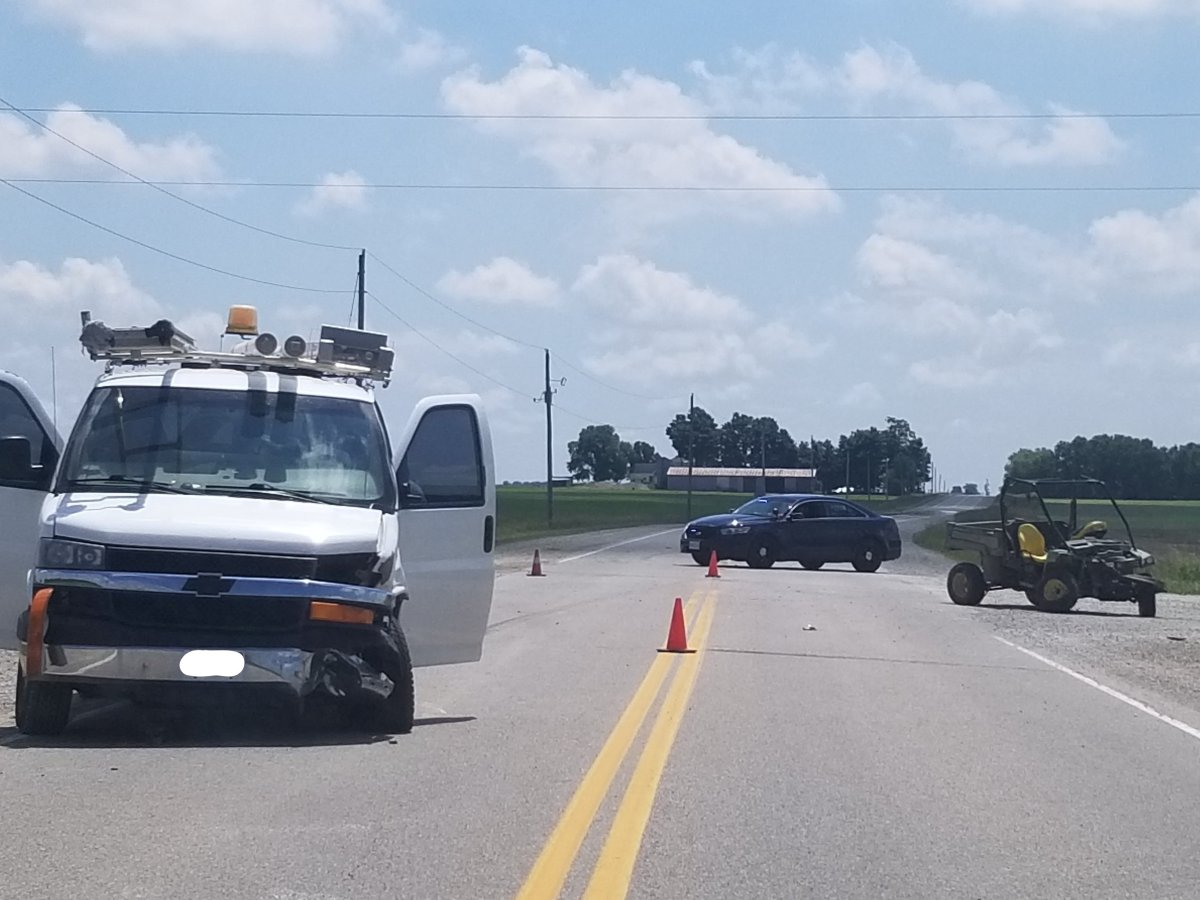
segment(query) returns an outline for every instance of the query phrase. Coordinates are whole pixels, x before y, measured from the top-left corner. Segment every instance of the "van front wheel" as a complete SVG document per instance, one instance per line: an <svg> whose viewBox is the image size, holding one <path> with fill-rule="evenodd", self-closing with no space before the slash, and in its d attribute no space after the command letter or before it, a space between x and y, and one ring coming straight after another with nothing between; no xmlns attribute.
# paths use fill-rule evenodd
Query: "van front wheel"
<svg viewBox="0 0 1200 900"><path fill-rule="evenodd" d="M16 687L15 718L18 729L24 734L34 736L58 736L64 731L69 720L73 691L70 686L49 682L33 682L26 679L22 667L18 666Z"/></svg>

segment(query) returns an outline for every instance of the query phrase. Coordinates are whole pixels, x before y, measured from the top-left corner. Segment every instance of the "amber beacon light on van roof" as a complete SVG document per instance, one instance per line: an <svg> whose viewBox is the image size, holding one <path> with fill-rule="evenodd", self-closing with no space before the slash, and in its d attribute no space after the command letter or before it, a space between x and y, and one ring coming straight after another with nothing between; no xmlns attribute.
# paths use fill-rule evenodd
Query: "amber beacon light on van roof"
<svg viewBox="0 0 1200 900"><path fill-rule="evenodd" d="M228 350L211 351L199 349L193 339L168 320L162 319L147 327L114 328L91 318L90 312L81 312L82 328L80 341L92 360L104 360L108 370L118 366L164 364L195 368L224 368L352 379L361 382L379 382L385 388L390 381L395 352L386 345L388 335L323 324L318 341L311 342L299 335L288 336L281 344L277 336L269 332L259 332L257 310L251 306L234 305L230 308L225 333L242 339Z"/></svg>

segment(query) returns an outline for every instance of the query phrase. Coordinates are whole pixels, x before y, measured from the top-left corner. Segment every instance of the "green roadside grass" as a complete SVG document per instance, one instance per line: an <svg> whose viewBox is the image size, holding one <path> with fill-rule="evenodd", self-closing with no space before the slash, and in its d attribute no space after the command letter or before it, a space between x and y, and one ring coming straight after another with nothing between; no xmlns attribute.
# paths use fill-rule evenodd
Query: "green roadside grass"
<svg viewBox="0 0 1200 900"><path fill-rule="evenodd" d="M1156 558L1155 572L1170 592L1184 594L1200 594L1200 501L1147 501L1131 500L1120 503L1138 547L1152 553ZM970 552L948 551L945 546L946 532L945 522L924 528L914 536L914 543L926 549L940 553L954 561L976 561L976 555ZM1000 520L998 504L994 503L982 509L965 511L954 518L959 522ZM1097 507L1096 517L1108 520L1114 517L1103 513L1104 508L1112 508L1105 502L1080 501L1080 505ZM1109 521L1111 535L1121 535L1123 530L1118 522Z"/></svg>
<svg viewBox="0 0 1200 900"><path fill-rule="evenodd" d="M546 488L506 486L497 487L497 539L499 544L553 535L578 533L643 525L683 525L688 519L687 492L603 485L578 485L554 490L554 519L552 527L547 524ZM692 518L726 512L752 498L751 494L720 492L692 492ZM920 496L886 500L852 496L851 499L884 514L899 512L928 501L928 497Z"/></svg>

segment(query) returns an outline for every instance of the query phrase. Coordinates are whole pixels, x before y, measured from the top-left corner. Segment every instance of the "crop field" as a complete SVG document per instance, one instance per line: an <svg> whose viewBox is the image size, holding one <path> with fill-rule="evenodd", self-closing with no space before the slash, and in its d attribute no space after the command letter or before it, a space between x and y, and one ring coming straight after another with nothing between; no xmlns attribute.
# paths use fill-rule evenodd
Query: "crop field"
<svg viewBox="0 0 1200 900"><path fill-rule="evenodd" d="M1173 593L1200 594L1200 501L1152 501L1130 500L1120 502L1137 546L1154 554L1156 561L1155 571ZM1110 536L1123 536L1123 527L1106 501L1080 500L1078 516L1080 523L1096 518L1108 523ZM944 545L945 525L940 523L916 534L916 542L920 545L958 559L974 559L973 555L947 552ZM994 503L988 507L959 514L957 521L986 521L1000 519L998 504ZM1056 502L1050 505L1052 513L1064 516L1065 504Z"/></svg>
<svg viewBox="0 0 1200 900"><path fill-rule="evenodd" d="M555 534L563 534L653 524L684 524L687 520L687 492L613 486L578 485L554 490L554 527L547 527L546 493L544 487L504 486L497 488L497 539L501 543ZM719 492L694 492L692 496L692 517L726 512L752 498L750 494ZM868 503L865 497L851 497L856 501L883 513L896 512L928 499L921 497L886 500L874 498Z"/></svg>

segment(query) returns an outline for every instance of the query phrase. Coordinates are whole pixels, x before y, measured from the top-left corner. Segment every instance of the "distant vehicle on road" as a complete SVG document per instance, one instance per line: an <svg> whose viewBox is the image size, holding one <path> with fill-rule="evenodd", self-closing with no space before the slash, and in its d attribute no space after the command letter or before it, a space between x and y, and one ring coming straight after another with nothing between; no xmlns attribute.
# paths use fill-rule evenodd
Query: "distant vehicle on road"
<svg viewBox="0 0 1200 900"><path fill-rule="evenodd" d="M680 537L680 551L691 555L696 564L707 565L714 550L719 559L746 561L751 568L768 568L780 561L797 561L806 569L817 570L827 563L848 562L859 572L875 572L884 561L898 559L902 551L900 534L895 519L877 514L849 500L810 494L772 494L755 498L727 514L707 516L688 523Z"/></svg>

